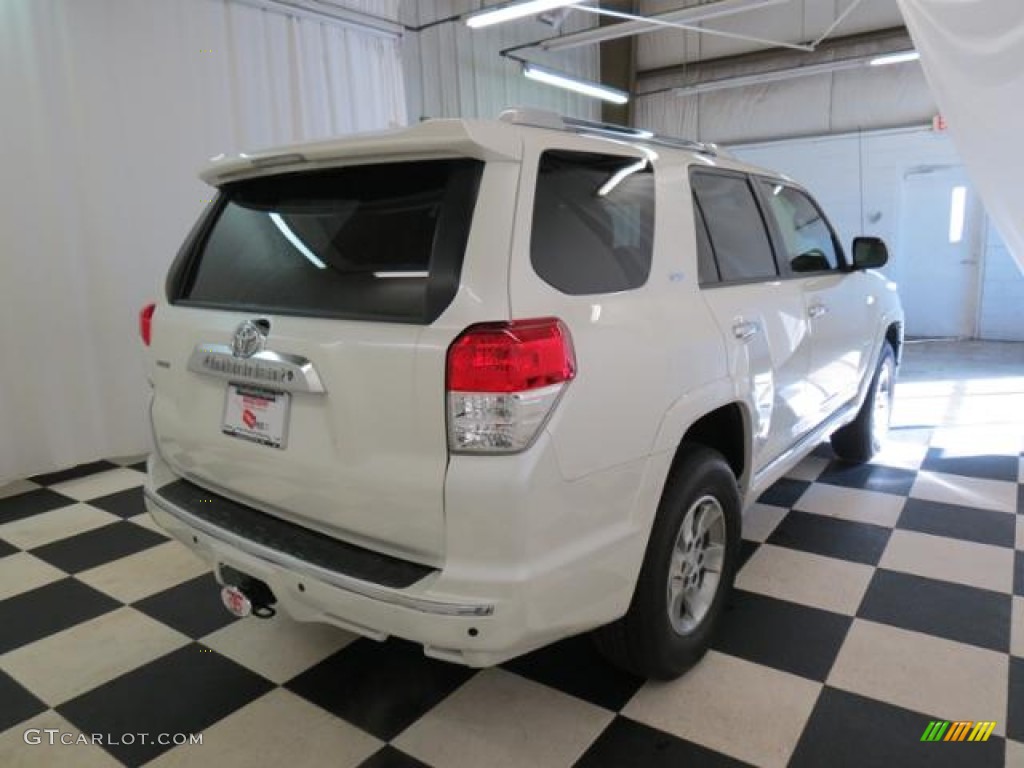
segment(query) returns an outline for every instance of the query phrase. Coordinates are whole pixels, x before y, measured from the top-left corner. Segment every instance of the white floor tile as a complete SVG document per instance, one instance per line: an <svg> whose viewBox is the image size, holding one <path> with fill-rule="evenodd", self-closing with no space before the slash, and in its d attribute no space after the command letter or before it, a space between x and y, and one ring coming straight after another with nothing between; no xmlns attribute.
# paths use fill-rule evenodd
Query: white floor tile
<svg viewBox="0 0 1024 768"><path fill-rule="evenodd" d="M880 567L926 577L1011 594L1013 590L1013 551L1007 548L953 539L914 531L894 530L879 563Z"/></svg>
<svg viewBox="0 0 1024 768"><path fill-rule="evenodd" d="M0 764L6 768L120 768L121 763L104 751L102 747L87 743L61 744L62 733L65 741L74 741L82 735L81 731L53 710L49 710L0 733ZM29 735L33 740L37 735L42 742L38 744L25 744L26 731L31 730L40 732ZM48 731L56 731L49 735ZM54 743L50 743L51 735Z"/></svg>
<svg viewBox="0 0 1024 768"><path fill-rule="evenodd" d="M78 503L0 525L0 537L21 549L31 549L118 521L119 517L86 504Z"/></svg>
<svg viewBox="0 0 1024 768"><path fill-rule="evenodd" d="M1014 596L1012 609L1011 632L1011 643L1010 652L1012 655L1024 658L1024 597L1018 596Z"/></svg>
<svg viewBox="0 0 1024 768"><path fill-rule="evenodd" d="M282 766L288 768L317 768L328 765L338 768L351 768L358 765L381 746L381 741L284 689L276 689L224 718L204 731L202 745L182 745L169 751L147 764L147 768L190 768L194 766L216 766L220 768L257 768L261 766Z"/></svg>
<svg viewBox="0 0 1024 768"><path fill-rule="evenodd" d="M401 734L394 742L402 750L428 764L448 768L552 768L572 765L584 752L613 718L613 713L558 691L497 668L490 668L472 678L435 708Z"/></svg>
<svg viewBox="0 0 1024 768"><path fill-rule="evenodd" d="M26 552L19 552L0 559L0 601L56 581L67 576L64 572Z"/></svg>
<svg viewBox="0 0 1024 768"><path fill-rule="evenodd" d="M997 721L996 733L1004 734L1007 702L1008 655L919 633L857 619L850 629L827 681L829 685L900 706L940 719L956 720L981 719Z"/></svg>
<svg viewBox="0 0 1024 768"><path fill-rule="evenodd" d="M795 467L787 473L786 477L807 482L815 482L827 466L829 462L827 459L815 456L809 456L804 459Z"/></svg>
<svg viewBox="0 0 1024 768"><path fill-rule="evenodd" d="M57 705L189 643L189 638L129 607L124 607L12 651L0 657L0 667L52 708Z"/></svg>
<svg viewBox="0 0 1024 768"><path fill-rule="evenodd" d="M744 539L757 542L763 542L772 533L788 512L786 508L754 502L744 513L742 521L742 535Z"/></svg>
<svg viewBox="0 0 1024 768"><path fill-rule="evenodd" d="M124 468L116 468L50 486L52 490L80 501L87 501L128 489L141 486L144 481L144 476L138 472Z"/></svg>
<svg viewBox="0 0 1024 768"><path fill-rule="evenodd" d="M807 489L794 505L794 509L824 516L877 525L891 528L896 524L905 503L904 497L891 494L819 483L815 483Z"/></svg>
<svg viewBox="0 0 1024 768"><path fill-rule="evenodd" d="M759 548L741 570L736 579L737 588L851 616L856 613L875 571L869 566L767 544Z"/></svg>
<svg viewBox="0 0 1024 768"><path fill-rule="evenodd" d="M177 541L168 542L77 574L79 580L125 603L131 603L184 582L209 571L209 565Z"/></svg>
<svg viewBox="0 0 1024 768"><path fill-rule="evenodd" d="M806 679L712 651L681 679L668 683L648 683L636 694L623 711L628 717L753 764L772 768L786 765L816 702L821 686Z"/></svg>
<svg viewBox="0 0 1024 768"><path fill-rule="evenodd" d="M16 480L12 482L0 485L0 499L2 499L21 494L41 487L33 482L26 480Z"/></svg>
<svg viewBox="0 0 1024 768"><path fill-rule="evenodd" d="M1016 512L1017 483L1006 481L983 479L936 472L920 471L910 492L911 497L945 503L1012 513Z"/></svg>
<svg viewBox="0 0 1024 768"><path fill-rule="evenodd" d="M354 635L332 626L321 624L297 622L280 613L270 619L252 619L234 622L202 639L204 644L278 684L283 683L346 646L355 639Z"/></svg>

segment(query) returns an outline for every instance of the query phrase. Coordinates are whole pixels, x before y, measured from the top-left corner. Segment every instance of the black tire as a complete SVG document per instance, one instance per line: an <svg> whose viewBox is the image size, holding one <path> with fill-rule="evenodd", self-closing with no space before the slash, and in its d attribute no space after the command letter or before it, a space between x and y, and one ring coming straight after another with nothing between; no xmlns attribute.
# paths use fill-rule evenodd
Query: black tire
<svg viewBox="0 0 1024 768"><path fill-rule="evenodd" d="M885 342L866 397L855 419L831 435L831 446L840 459L853 463L864 463L870 460L880 449L889 425L889 418L891 414L896 372L894 352L890 344Z"/></svg>
<svg viewBox="0 0 1024 768"><path fill-rule="evenodd" d="M677 678L702 658L709 646L733 583L738 558L741 532L741 504L735 476L725 459L717 452L702 446L684 446L669 477L659 505L630 607L623 618L594 632L594 639L601 653L616 665L642 677L667 680ZM710 541L713 532L723 533L722 556L717 584L712 583L713 568L698 568L695 560L684 567L685 578L678 574L679 557L691 556L676 549L683 523L713 512L716 504L721 512L721 526L716 521L703 540ZM670 619L670 585L685 585L690 577L699 591L713 591L713 597L699 621L682 610ZM673 622L694 621L694 626L682 634ZM670 570L677 575L670 582ZM707 545L694 545L695 551ZM703 559L704 553L692 557Z"/></svg>

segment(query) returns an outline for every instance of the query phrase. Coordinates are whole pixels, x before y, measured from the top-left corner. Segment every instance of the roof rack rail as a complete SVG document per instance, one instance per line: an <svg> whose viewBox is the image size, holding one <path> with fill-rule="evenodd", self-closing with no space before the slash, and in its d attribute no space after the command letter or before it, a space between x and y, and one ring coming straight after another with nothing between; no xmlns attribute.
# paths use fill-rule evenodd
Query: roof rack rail
<svg viewBox="0 0 1024 768"><path fill-rule="evenodd" d="M530 108L511 108L501 112L498 119L511 124L574 132L585 135L600 135L627 139L692 151L713 156L719 155L720 151L716 145L682 138L660 135L647 130L614 124L564 116L552 111Z"/></svg>

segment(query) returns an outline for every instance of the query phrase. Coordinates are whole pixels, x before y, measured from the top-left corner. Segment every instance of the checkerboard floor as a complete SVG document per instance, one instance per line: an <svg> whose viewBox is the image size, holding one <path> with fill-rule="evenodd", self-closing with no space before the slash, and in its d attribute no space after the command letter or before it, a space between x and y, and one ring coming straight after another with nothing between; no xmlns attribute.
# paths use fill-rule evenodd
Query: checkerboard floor
<svg viewBox="0 0 1024 768"><path fill-rule="evenodd" d="M419 648L396 640L381 645L328 627L298 624L282 618L236 621L222 609L212 575L188 551L159 532L142 511L142 465L133 458L98 462L0 487L0 766L320 766L588 766L987 766L1024 764L1024 365L1016 377L906 381L899 384L893 438L870 466L843 466L824 445L753 505L744 522L744 561L720 635L704 661L676 683L647 683L606 665L584 637L571 639L494 669L476 671L425 658ZM918 741L932 720L996 720L995 734L985 743L935 744ZM45 728L61 733L113 735L120 743L50 746ZM157 734L201 734L203 745L156 744ZM26 729L37 729L43 744L26 744Z"/></svg>

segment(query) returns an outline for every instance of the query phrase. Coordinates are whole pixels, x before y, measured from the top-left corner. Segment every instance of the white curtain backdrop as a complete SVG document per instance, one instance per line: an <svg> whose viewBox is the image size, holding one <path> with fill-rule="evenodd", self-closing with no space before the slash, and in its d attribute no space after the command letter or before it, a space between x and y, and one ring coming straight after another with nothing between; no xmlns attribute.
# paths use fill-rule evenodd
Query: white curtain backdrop
<svg viewBox="0 0 1024 768"><path fill-rule="evenodd" d="M204 160L214 154L406 123L399 40L327 22L295 18L224 0L5 0L0 3L0 296L0 483L106 456L132 455L149 449L145 405L148 397L137 330L137 309L157 295L170 260L211 191L194 177Z"/></svg>
<svg viewBox="0 0 1024 768"><path fill-rule="evenodd" d="M1024 197L1021 193L1020 175L1024 164L1024 144L1021 140L1021 125L1024 120L1024 3L1019 0L898 0L918 52L928 80L955 143L992 219L1020 268L1024 271Z"/></svg>

